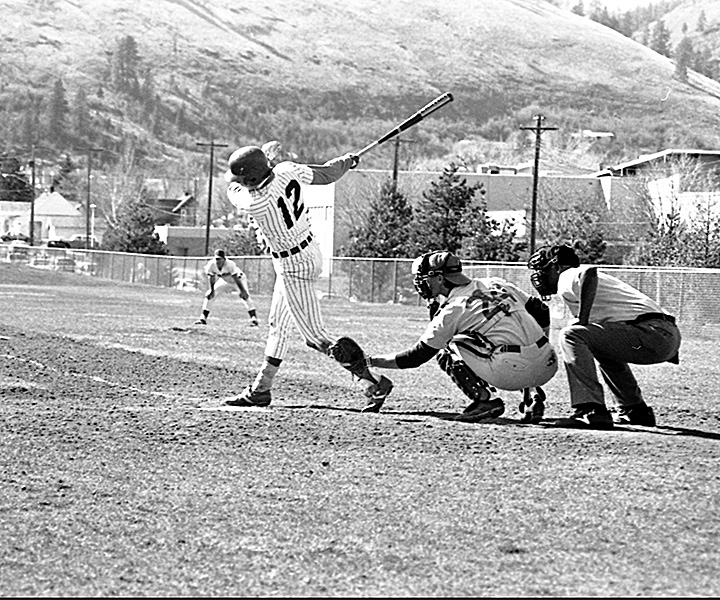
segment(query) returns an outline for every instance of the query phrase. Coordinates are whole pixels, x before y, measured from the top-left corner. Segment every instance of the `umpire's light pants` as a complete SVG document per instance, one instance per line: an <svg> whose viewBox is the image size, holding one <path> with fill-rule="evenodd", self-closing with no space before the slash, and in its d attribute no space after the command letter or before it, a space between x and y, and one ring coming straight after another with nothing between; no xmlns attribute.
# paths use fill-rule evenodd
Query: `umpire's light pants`
<svg viewBox="0 0 720 600"><path fill-rule="evenodd" d="M641 390L628 364L656 364L670 360L677 355L681 341L681 335L677 326L670 322L659 320L648 320L640 323L617 322L583 325L575 324L562 329L559 336L559 342L567 374L572 406L588 403L605 404L603 389L597 375L596 360L604 380L614 396L618 406L631 406L644 401Z"/></svg>

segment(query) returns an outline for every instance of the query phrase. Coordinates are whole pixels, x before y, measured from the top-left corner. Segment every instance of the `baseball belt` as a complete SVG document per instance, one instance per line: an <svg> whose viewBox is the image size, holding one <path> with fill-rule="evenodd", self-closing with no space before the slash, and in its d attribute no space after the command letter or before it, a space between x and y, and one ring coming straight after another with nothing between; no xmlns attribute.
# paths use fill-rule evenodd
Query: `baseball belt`
<svg viewBox="0 0 720 600"><path fill-rule="evenodd" d="M663 313L646 313L639 316L634 319L626 322L630 324L635 324L650 320L661 320L669 322L675 324L676 320L673 316Z"/></svg>
<svg viewBox="0 0 720 600"><path fill-rule="evenodd" d="M512 344L504 344L496 347L496 352L505 352L520 353L523 346L516 345ZM539 348L541 348L549 342L546 336L542 336L535 344Z"/></svg>
<svg viewBox="0 0 720 600"><path fill-rule="evenodd" d="M272 251L271 253L273 257L278 259L282 258L286 258L293 255L297 254L303 249L307 247L311 242L313 238L313 234L312 233L297 246L293 247L289 249L278 252Z"/></svg>

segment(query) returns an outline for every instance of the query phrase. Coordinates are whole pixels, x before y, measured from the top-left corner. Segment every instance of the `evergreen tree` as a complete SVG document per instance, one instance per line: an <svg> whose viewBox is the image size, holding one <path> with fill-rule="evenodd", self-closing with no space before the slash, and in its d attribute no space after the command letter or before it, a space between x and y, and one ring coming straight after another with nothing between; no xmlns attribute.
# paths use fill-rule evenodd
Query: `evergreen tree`
<svg viewBox="0 0 720 600"><path fill-rule="evenodd" d="M398 258L408 258L410 249L408 243L413 213L412 208L403 194L394 189L392 181L388 181L382 185L380 196L370 202L368 213L363 224L352 229L350 233L350 240L345 255L355 257Z"/></svg>
<svg viewBox="0 0 720 600"><path fill-rule="evenodd" d="M706 30L707 26L707 20L706 15L704 10L701 10L699 14L696 26L696 30L700 33L702 33Z"/></svg>
<svg viewBox="0 0 720 600"><path fill-rule="evenodd" d="M500 223L487 215L487 203L482 188L479 200L468 205L463 220L463 229L462 252L463 258L470 260L517 262L526 254L527 244L524 240L516 240L517 233L514 223L508 222Z"/></svg>
<svg viewBox="0 0 720 600"><path fill-rule="evenodd" d="M84 88L81 85L77 90L73 101L71 120L73 133L78 138L86 138L90 132L89 130L90 120L87 96Z"/></svg>
<svg viewBox="0 0 720 600"><path fill-rule="evenodd" d="M48 123L48 133L51 143L60 147L64 144L69 108L66 96L66 91L63 83L61 79L57 79L54 84L49 106Z"/></svg>
<svg viewBox="0 0 720 600"><path fill-rule="evenodd" d="M155 225L152 210L141 200L133 200L125 203L121 206L115 223L108 229L103 237L102 244L103 249L112 251L145 254L161 255L168 254L166 244L160 240L158 235L155 231Z"/></svg>
<svg viewBox="0 0 720 600"><path fill-rule="evenodd" d="M137 44L134 38L130 35L125 35L119 42L113 56L111 68L111 83L116 91L134 98L138 98L140 89L138 73L140 66L140 57Z"/></svg>
<svg viewBox="0 0 720 600"><path fill-rule="evenodd" d="M415 211L414 228L410 238L415 254L431 250L446 250L456 254L461 247L466 230L463 220L470 205L479 193L485 193L480 182L468 187L466 179L460 177L457 173L459 166L453 162L444 169L438 181L431 182L429 190L423 192L423 197Z"/></svg>
<svg viewBox="0 0 720 600"><path fill-rule="evenodd" d="M580 16L584 16L585 14L583 2L584 1L580 0L571 8L571 12L575 14Z"/></svg>
<svg viewBox="0 0 720 600"><path fill-rule="evenodd" d="M695 58L694 52L691 40L686 35L679 43L676 49L675 56L675 76L681 81L686 83L688 80L688 68L691 68L694 62Z"/></svg>
<svg viewBox="0 0 720 600"><path fill-rule="evenodd" d="M33 194L31 185L17 158L0 155L0 201L17 202L31 202Z"/></svg>
<svg viewBox="0 0 720 600"><path fill-rule="evenodd" d="M667 57L671 56L670 32L666 27L662 19L660 19L655 24L650 33L649 47L656 52Z"/></svg>

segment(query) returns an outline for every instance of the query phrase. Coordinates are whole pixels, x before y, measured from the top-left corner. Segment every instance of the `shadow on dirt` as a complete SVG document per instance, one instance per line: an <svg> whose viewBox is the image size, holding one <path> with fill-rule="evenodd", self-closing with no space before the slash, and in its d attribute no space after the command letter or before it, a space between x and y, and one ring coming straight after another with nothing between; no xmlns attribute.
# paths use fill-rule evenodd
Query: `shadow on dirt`
<svg viewBox="0 0 720 600"><path fill-rule="evenodd" d="M643 433L659 435L689 436L716 440L720 440L720 433L680 427L664 426L649 427L628 425L615 425L612 429L604 430L608 432L626 432ZM573 429L583 430L588 428L581 425L569 425L565 419L560 419L556 421L548 420L535 424L525 423L518 419L500 417L492 419L485 419L474 422L480 424L487 424L529 427ZM385 410L380 413L387 416L400 417L428 417L448 421L454 421L463 413L453 412L429 411L414 411L406 412ZM312 409L327 410L351 413L360 413L362 409L315 404L284 406L288 409ZM469 423L466 421L458 421L458 423ZM402 419L410 421L414 419Z"/></svg>

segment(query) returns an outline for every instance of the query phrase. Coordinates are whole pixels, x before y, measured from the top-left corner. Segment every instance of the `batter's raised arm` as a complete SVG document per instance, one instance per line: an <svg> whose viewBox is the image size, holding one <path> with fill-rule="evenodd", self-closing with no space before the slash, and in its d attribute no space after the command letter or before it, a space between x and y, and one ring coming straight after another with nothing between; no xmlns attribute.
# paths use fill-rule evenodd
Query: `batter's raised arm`
<svg viewBox="0 0 720 600"><path fill-rule="evenodd" d="M308 165L311 169L313 173L313 179L311 183L314 185L324 185L337 181L351 169L355 168L359 162L359 156L352 154L347 154L331 160L322 165Z"/></svg>

